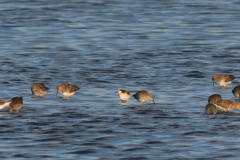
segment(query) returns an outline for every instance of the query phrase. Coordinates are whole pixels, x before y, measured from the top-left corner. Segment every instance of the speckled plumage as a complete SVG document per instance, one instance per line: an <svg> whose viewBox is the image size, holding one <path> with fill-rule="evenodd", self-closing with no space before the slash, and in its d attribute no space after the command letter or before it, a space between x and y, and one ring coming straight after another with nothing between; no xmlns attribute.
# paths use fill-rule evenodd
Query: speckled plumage
<svg viewBox="0 0 240 160"><path fill-rule="evenodd" d="M232 91L233 95L238 99L240 99L240 85L238 86L236 86Z"/></svg>
<svg viewBox="0 0 240 160"><path fill-rule="evenodd" d="M17 114L18 112L21 108L23 104L23 98L21 97L14 97L13 99L12 97L12 101L8 110L9 113L12 113L15 109Z"/></svg>
<svg viewBox="0 0 240 160"><path fill-rule="evenodd" d="M214 103L215 106L225 111L230 111L236 109L240 109L240 104L235 102L235 101L227 99L225 100L221 100Z"/></svg>
<svg viewBox="0 0 240 160"><path fill-rule="evenodd" d="M208 103L213 103L213 104L217 102L218 101L222 100L222 99L221 95L217 94L215 94L211 95L208 99Z"/></svg>
<svg viewBox="0 0 240 160"><path fill-rule="evenodd" d="M152 100L155 105L154 98L155 97L151 94L150 94L146 91L138 91L137 93L132 96L141 103L143 104L144 103L150 100Z"/></svg>
<svg viewBox="0 0 240 160"><path fill-rule="evenodd" d="M41 97L46 94L46 92L50 89L47 87L42 83L34 83L31 87L32 94L37 95L35 96Z"/></svg>
<svg viewBox="0 0 240 160"><path fill-rule="evenodd" d="M235 76L222 74L218 74L220 75L216 75L212 77L213 84L214 86L214 82L216 82L221 86L225 86L223 87L227 86L227 85L232 83L232 82L235 78Z"/></svg>
<svg viewBox="0 0 240 160"><path fill-rule="evenodd" d="M217 114L217 109L215 105L211 103L210 103L208 104L207 104L205 108L205 112L209 115L212 115L213 116Z"/></svg>
<svg viewBox="0 0 240 160"><path fill-rule="evenodd" d="M212 103L213 104L217 107L225 111L230 111L236 109L240 109L240 104L235 102L235 101L227 99L225 100L223 100L219 94L214 94L210 96L208 100L208 103Z"/></svg>
<svg viewBox="0 0 240 160"><path fill-rule="evenodd" d="M119 98L123 101L121 102L125 101L128 101L130 97L130 93L129 92L125 90L120 89L118 90L118 94Z"/></svg>
<svg viewBox="0 0 240 160"><path fill-rule="evenodd" d="M61 84L63 85L59 85L55 88L57 89L57 94L58 92L65 96L67 96L71 98L73 94L75 94L76 91L80 89L81 88L75 85L69 84Z"/></svg>
<svg viewBox="0 0 240 160"><path fill-rule="evenodd" d="M5 101L1 100L0 101L0 110L4 109L4 108L12 102L12 100Z"/></svg>

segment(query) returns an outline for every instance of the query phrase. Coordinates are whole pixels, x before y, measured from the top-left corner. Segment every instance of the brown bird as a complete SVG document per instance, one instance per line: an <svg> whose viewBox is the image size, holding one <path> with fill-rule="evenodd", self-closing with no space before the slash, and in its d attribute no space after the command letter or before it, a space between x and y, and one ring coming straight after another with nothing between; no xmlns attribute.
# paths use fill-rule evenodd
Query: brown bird
<svg viewBox="0 0 240 160"><path fill-rule="evenodd" d="M221 86L225 86L223 87L227 86L227 85L232 83L232 82L235 78L235 76L222 74L218 74L220 75L216 75L212 77L213 85L214 87L214 82L216 82Z"/></svg>
<svg viewBox="0 0 240 160"><path fill-rule="evenodd" d="M208 104L207 104L205 108L205 112L209 115L212 115L213 116L217 114L217 109L215 105L211 103L210 103Z"/></svg>
<svg viewBox="0 0 240 160"><path fill-rule="evenodd" d="M154 98L155 97L151 94L150 94L146 91L138 91L137 93L132 96L141 103L143 104L144 103L150 100L152 100L155 105Z"/></svg>
<svg viewBox="0 0 240 160"><path fill-rule="evenodd" d="M41 97L46 94L46 92L50 89L47 87L42 83L34 83L31 87L32 94L37 95L35 96Z"/></svg>
<svg viewBox="0 0 240 160"><path fill-rule="evenodd" d="M118 94L119 98L123 101L121 102L128 101L130 97L130 93L129 92L125 90L120 89L118 90Z"/></svg>
<svg viewBox="0 0 240 160"><path fill-rule="evenodd" d="M4 109L4 108L12 102L12 100L5 101L1 100L0 101L0 110Z"/></svg>
<svg viewBox="0 0 240 160"><path fill-rule="evenodd" d="M225 111L226 113L226 111L230 111L236 109L240 109L240 104L235 102L235 101L227 99L225 100L221 100L214 103L215 106Z"/></svg>
<svg viewBox="0 0 240 160"><path fill-rule="evenodd" d="M218 101L222 100L222 99L221 95L217 94L215 94L211 95L208 99L208 103L212 103L213 104L217 102Z"/></svg>
<svg viewBox="0 0 240 160"><path fill-rule="evenodd" d="M240 99L240 85L238 86L236 86L232 91L233 95L238 99Z"/></svg>
<svg viewBox="0 0 240 160"><path fill-rule="evenodd" d="M59 85L55 88L57 89L57 94L59 92L64 96L68 96L70 99L74 93L75 94L76 91L80 89L81 88L75 85L69 84L61 84L63 85Z"/></svg>
<svg viewBox="0 0 240 160"><path fill-rule="evenodd" d="M18 112L21 108L23 104L23 98L21 97L14 97L13 99L12 97L12 101L8 110L9 113L12 113L15 109L17 114Z"/></svg>

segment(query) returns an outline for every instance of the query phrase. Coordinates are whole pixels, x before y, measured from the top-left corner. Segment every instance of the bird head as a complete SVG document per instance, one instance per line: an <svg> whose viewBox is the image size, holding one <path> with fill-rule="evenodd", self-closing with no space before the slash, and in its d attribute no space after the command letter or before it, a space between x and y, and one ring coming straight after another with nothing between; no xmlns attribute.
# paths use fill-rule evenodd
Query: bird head
<svg viewBox="0 0 240 160"><path fill-rule="evenodd" d="M155 104L154 100L154 96L151 94L150 93L150 98L153 102Z"/></svg>

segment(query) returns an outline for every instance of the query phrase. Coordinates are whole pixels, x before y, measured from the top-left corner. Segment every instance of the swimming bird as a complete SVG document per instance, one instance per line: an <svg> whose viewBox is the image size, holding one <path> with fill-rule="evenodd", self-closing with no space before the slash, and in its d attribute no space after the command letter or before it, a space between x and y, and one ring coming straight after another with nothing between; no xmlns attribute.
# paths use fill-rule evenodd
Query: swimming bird
<svg viewBox="0 0 240 160"><path fill-rule="evenodd" d="M218 74L220 75L216 75L212 77L213 85L214 87L214 82L216 82L221 86L225 86L223 87L227 86L227 85L232 83L232 82L235 78L235 76L222 74Z"/></svg>
<svg viewBox="0 0 240 160"><path fill-rule="evenodd" d="M32 94L37 95L35 96L41 97L46 94L46 92L50 89L47 87L42 83L34 83L31 87Z"/></svg>
<svg viewBox="0 0 240 160"><path fill-rule="evenodd" d="M10 104L10 106L8 110L9 113L12 113L15 109L17 114L18 112L21 108L23 104L23 98L21 97L15 97L11 99L12 101Z"/></svg>
<svg viewBox="0 0 240 160"><path fill-rule="evenodd" d="M144 103L150 100L152 100L155 105L154 98L155 97L151 94L150 94L146 91L138 91L137 93L132 96L141 103L143 104Z"/></svg>
<svg viewBox="0 0 240 160"><path fill-rule="evenodd" d="M222 99L221 95L217 94L215 94L211 95L208 99L208 103L212 103L213 104L217 102L218 101L222 100Z"/></svg>
<svg viewBox="0 0 240 160"><path fill-rule="evenodd" d="M230 111L236 109L240 109L240 104L235 102L235 101L227 99L225 100L221 100L214 103L215 106L225 111L226 113L226 111Z"/></svg>
<svg viewBox="0 0 240 160"><path fill-rule="evenodd" d="M228 111L236 109L240 109L240 104L235 102L235 101L227 99L223 100L221 96L218 94L214 94L210 96L208 100L208 103L212 103L213 104L217 107L225 111L225 112Z"/></svg>
<svg viewBox="0 0 240 160"><path fill-rule="evenodd" d="M119 98L123 101L121 102L128 101L130 97L130 93L129 92L125 90L120 89L118 90L118 94Z"/></svg>
<svg viewBox="0 0 240 160"><path fill-rule="evenodd" d="M59 92L64 96L68 96L70 99L74 93L75 94L76 91L80 89L81 88L75 85L69 84L61 84L63 85L59 85L55 88L57 89L57 94Z"/></svg>
<svg viewBox="0 0 240 160"><path fill-rule="evenodd" d="M238 86L236 86L232 91L233 95L238 99L240 99L240 85Z"/></svg>
<svg viewBox="0 0 240 160"><path fill-rule="evenodd" d="M4 108L12 102L12 100L5 101L1 100L0 101L0 110L4 109Z"/></svg>
<svg viewBox="0 0 240 160"><path fill-rule="evenodd" d="M205 112L209 115L212 115L213 116L217 114L217 109L215 105L211 103L210 103L208 104L207 104L205 108Z"/></svg>

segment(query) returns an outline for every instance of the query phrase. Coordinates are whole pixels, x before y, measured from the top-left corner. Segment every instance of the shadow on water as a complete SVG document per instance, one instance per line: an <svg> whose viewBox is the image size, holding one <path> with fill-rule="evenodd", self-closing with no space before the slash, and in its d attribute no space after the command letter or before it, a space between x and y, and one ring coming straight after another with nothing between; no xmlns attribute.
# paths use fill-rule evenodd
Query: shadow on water
<svg viewBox="0 0 240 160"><path fill-rule="evenodd" d="M238 113L227 111L218 110L217 113L218 114L240 114L240 113Z"/></svg>

